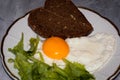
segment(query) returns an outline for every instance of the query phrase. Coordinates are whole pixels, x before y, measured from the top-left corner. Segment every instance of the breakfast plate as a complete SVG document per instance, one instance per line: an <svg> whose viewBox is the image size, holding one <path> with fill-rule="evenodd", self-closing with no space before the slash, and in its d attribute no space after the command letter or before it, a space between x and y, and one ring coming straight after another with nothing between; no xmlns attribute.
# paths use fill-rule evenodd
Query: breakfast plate
<svg viewBox="0 0 120 80"><path fill-rule="evenodd" d="M101 15L94 11L86 8L81 7L79 8L78 8L84 15L92 25L94 29L94 31L89 35L93 35L97 33L106 33L111 34L115 37L116 41L116 46L114 54L112 55L108 62L105 63L101 69L93 73L95 75L96 79L97 80L108 80L106 79L110 80L114 79L118 74L120 71L120 57L119 59L120 54L119 49L120 51L120 35L119 31L115 25L109 20L106 18L101 16ZM20 79L20 76L18 75L18 71L14 68L13 63L8 63L8 59L10 58L14 58L15 56L8 51L8 48L12 48L17 44L21 37L21 33L24 33L25 40L24 41L24 45L26 46L30 43L27 43L31 37L36 37L36 33L33 31L31 29L28 25L27 19L28 20L29 13L28 13L22 17L18 19L10 26L5 35L2 41L1 51L2 53L1 52L2 62L4 67L6 71L11 78L16 80Z"/></svg>

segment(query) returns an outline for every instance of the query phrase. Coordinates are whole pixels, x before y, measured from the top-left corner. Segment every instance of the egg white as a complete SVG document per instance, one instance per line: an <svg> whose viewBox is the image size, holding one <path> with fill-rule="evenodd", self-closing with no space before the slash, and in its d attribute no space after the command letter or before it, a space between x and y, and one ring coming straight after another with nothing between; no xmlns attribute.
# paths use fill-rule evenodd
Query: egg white
<svg viewBox="0 0 120 80"><path fill-rule="evenodd" d="M72 38L68 38L65 40L68 44L70 49L70 51L67 57L65 58L73 62L78 62L85 65L86 69L92 73L96 71L100 68L109 60L111 55L114 53L115 49L115 39L112 34L98 33L100 34L91 35L93 36L82 37ZM65 64L64 63L62 60L58 60L52 59L48 57L44 54L42 50L42 46L43 42L41 41L39 42L38 51L40 51L41 52L44 58L45 62L49 64L50 65L52 65L53 62L60 66L60 67L64 67ZM35 54L34 56L36 59L40 59L40 58L39 54Z"/></svg>

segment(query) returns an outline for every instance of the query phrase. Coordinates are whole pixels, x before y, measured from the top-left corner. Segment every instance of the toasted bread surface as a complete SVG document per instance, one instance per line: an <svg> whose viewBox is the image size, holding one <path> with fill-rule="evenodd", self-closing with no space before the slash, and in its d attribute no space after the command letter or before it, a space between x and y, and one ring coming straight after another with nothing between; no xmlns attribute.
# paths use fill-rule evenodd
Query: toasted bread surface
<svg viewBox="0 0 120 80"><path fill-rule="evenodd" d="M58 36L65 39L66 38L71 37L75 37L86 36L90 34L93 30L93 28L90 23L89 23L85 17L72 2L73 1L67 0L46 0L44 8L39 8L32 11L31 12L28 19L28 23L31 28L38 34L43 37L47 38L53 36Z"/></svg>

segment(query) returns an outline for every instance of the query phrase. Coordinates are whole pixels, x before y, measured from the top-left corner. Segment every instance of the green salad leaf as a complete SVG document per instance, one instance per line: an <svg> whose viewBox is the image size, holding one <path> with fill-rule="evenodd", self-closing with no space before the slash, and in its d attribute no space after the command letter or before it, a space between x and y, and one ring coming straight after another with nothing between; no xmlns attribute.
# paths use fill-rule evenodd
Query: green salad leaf
<svg viewBox="0 0 120 80"><path fill-rule="evenodd" d="M61 68L54 63L53 64L52 66L51 66L44 62L44 59L41 53L36 51L38 50L37 49L39 41L38 35L36 38L31 38L30 41L30 49L29 47L28 51L24 50L24 35L22 32L22 36L21 39L16 46L13 47L15 48L9 48L8 50L15 55L15 58L13 59L11 58L7 61L9 62L11 62L9 63L14 62L14 68L17 69L18 69L18 74L19 74L21 78L20 80L95 80L95 77L86 70L84 65L80 64L76 62L71 62L66 59L63 59L63 61L64 61L66 65L65 64L65 68ZM38 60L33 57L35 53L39 53L41 59L39 60Z"/></svg>

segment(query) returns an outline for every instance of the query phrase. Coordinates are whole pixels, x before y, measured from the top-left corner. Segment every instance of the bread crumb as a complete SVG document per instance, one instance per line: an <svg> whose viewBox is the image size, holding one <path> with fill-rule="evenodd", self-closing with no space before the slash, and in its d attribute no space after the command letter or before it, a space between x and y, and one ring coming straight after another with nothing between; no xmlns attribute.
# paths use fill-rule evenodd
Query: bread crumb
<svg viewBox="0 0 120 80"><path fill-rule="evenodd" d="M71 13L70 17L74 20L76 20L76 19Z"/></svg>

